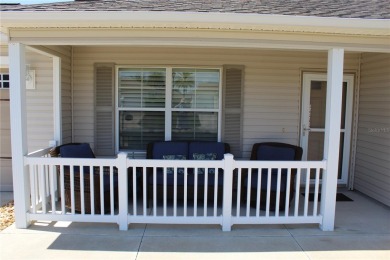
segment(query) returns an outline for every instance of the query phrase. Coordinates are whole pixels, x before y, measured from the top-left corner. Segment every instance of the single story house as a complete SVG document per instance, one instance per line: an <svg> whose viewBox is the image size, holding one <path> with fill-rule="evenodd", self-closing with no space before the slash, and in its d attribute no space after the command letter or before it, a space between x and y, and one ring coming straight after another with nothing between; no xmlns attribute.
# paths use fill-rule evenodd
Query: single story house
<svg viewBox="0 0 390 260"><path fill-rule="evenodd" d="M74 142L88 142L97 156L114 157L120 153L125 153L129 165L142 165L148 143L159 140L196 140L221 141L229 144L235 161L231 169L237 168L241 161L248 161L254 143L267 142L280 142L301 146L303 150L302 162L310 166L311 160L320 163L322 193L321 212L313 218L326 230L333 230L335 197L337 185L355 189L390 207L390 15L388 1L321 1L317 0L303 1L183 0L143 1L111 0L76 0L62 3L28 5L1 5L1 32L8 36L9 44L1 47L1 57L9 55L9 70L10 74L13 183L17 208L16 221L18 227L26 227L30 221L40 217L29 199L35 184L28 177L35 168L40 169L39 163L33 165L27 154L50 146ZM128 214L126 207L105 220L129 223L137 220ZM119 194L119 205L127 205L127 196ZM47 189L47 198L53 202L59 198ZM310 175L305 190L314 188ZM76 218L81 221L99 221L92 217ZM45 219L68 219L62 215L57 218L49 218L52 213L45 215ZM55 166L60 160L52 164L45 158L45 165ZM296 224L304 221L295 219Z"/></svg>

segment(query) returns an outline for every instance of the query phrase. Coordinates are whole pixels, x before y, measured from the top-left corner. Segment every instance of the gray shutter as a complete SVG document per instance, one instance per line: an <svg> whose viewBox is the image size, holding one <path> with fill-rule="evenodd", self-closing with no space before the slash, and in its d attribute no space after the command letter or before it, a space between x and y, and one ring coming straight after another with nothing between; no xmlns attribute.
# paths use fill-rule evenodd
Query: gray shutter
<svg viewBox="0 0 390 260"><path fill-rule="evenodd" d="M103 155L107 156L115 154L115 126L114 87L114 81L115 75L114 64L95 64L95 151L96 155Z"/></svg>
<svg viewBox="0 0 390 260"><path fill-rule="evenodd" d="M223 137L223 141L229 144L231 149L231 153L237 158L242 158L242 127L243 123L242 112L243 102L242 100L243 96L244 66L239 66L229 65L224 67L223 111L223 124L222 129Z"/></svg>

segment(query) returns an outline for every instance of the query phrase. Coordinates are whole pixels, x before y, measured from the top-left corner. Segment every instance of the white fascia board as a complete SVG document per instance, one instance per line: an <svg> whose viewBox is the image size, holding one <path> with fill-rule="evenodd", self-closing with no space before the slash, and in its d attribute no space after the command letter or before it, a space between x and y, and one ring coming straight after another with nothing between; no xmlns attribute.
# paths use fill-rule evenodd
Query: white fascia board
<svg viewBox="0 0 390 260"><path fill-rule="evenodd" d="M1 17L2 29L23 27L28 28L36 28L71 27L76 28L89 27L93 27L97 28L102 27L150 27L183 28L223 29L252 30L258 30L265 29L287 31L295 31L298 26L299 31L312 32L328 32L333 29L340 33L361 34L375 34L390 35L390 19L371 19L298 16L259 14L215 13L177 12L164 12L130 11L110 12L96 11L88 12L74 11L76 12L40 11L31 12L23 11L17 11L13 12L2 12Z"/></svg>

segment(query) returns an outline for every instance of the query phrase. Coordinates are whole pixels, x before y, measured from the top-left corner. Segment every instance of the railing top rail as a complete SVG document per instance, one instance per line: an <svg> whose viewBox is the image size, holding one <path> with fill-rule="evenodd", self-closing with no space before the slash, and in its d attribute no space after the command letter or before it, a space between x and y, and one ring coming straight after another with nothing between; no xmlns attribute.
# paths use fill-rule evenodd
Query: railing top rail
<svg viewBox="0 0 390 260"><path fill-rule="evenodd" d="M44 148L30 153L25 157L38 157L38 158L46 155L50 153L48 152L53 148L51 147L47 147L49 148Z"/></svg>
<svg viewBox="0 0 390 260"><path fill-rule="evenodd" d="M148 159L132 159L128 158L127 161L127 166L130 167L181 167L186 168L184 167L191 168L197 167L200 168L223 168L224 164L224 160L170 160Z"/></svg>
<svg viewBox="0 0 390 260"><path fill-rule="evenodd" d="M87 166L118 166L119 161L118 158L62 158L42 157L48 154L51 148L45 148L31 153L25 156L25 165L31 164L44 165ZM224 168L224 160L174 160L174 162L171 160L143 159L133 159L127 158L127 167L183 167L192 168L196 167L201 168ZM243 160L236 160L234 163L234 168L319 168L326 169L326 161L265 161Z"/></svg>
<svg viewBox="0 0 390 260"><path fill-rule="evenodd" d="M326 167L326 162L325 160L321 161L257 161L249 160L243 161L239 160L241 161L235 161L234 166L237 168L321 168L325 169Z"/></svg>
<svg viewBox="0 0 390 260"><path fill-rule="evenodd" d="M63 166L61 165L68 166L117 166L118 162L117 158L109 158L111 159L105 158L63 158L41 157L28 157L26 156L24 161L25 165L32 164L40 165L59 166Z"/></svg>

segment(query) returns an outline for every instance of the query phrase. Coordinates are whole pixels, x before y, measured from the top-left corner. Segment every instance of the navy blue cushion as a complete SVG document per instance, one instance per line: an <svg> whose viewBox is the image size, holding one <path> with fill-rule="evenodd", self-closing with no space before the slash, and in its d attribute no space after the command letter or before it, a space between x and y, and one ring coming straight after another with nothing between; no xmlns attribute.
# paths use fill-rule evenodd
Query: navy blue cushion
<svg viewBox="0 0 390 260"><path fill-rule="evenodd" d="M294 148L268 145L261 145L258 147L257 154L257 158L258 160L277 161L290 161L294 160L296 152Z"/></svg>
<svg viewBox="0 0 390 260"><path fill-rule="evenodd" d="M186 155L163 155L163 159L166 160L186 160ZM167 168L167 174L174 174L174 168ZM178 174L184 174L184 168L178 168L177 170Z"/></svg>
<svg viewBox="0 0 390 260"><path fill-rule="evenodd" d="M66 158L95 158L95 157L88 143L84 143L80 144L68 144L61 146L60 147L59 152L61 157ZM73 171L77 174L80 170L79 166L75 166ZM86 166L84 168L84 173L87 173L86 174L90 172L90 168Z"/></svg>
<svg viewBox="0 0 390 260"><path fill-rule="evenodd" d="M156 142L153 144L152 159L164 159L164 156L171 155L182 155L187 157L188 151L188 143L186 142L165 141L164 141L162 142Z"/></svg>
<svg viewBox="0 0 390 260"><path fill-rule="evenodd" d="M188 159L193 160L194 158L194 154L204 154L215 153L216 155L216 160L221 160L224 158L225 150L225 144L221 142L208 142L204 141L204 142L199 141L195 141L190 143L189 148L189 154Z"/></svg>
<svg viewBox="0 0 390 260"><path fill-rule="evenodd" d="M297 151L296 147L287 145L284 145L280 143L261 143L257 148L256 154L257 154L256 160L273 161L291 161L295 160ZM271 191L277 191L277 169L271 169L271 175L270 173L271 183ZM261 189L266 191L267 187L268 173L268 169L262 169L261 174ZM281 169L281 174L280 191L286 191L287 173L287 169ZM256 189L258 178L258 170L252 170L251 187ZM244 185L246 186L247 178Z"/></svg>
<svg viewBox="0 0 390 260"><path fill-rule="evenodd" d="M90 144L84 143L82 144L73 144L65 145L60 147L60 156L66 158L95 158L94 154L89 145Z"/></svg>

